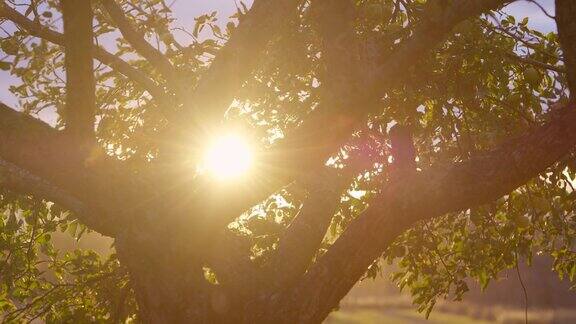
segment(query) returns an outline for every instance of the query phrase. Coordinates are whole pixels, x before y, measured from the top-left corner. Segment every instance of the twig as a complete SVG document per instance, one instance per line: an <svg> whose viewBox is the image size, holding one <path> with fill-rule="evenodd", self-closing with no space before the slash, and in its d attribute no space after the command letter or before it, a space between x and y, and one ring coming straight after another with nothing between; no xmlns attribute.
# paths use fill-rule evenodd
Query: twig
<svg viewBox="0 0 576 324"><path fill-rule="evenodd" d="M528 297L527 290L523 281L519 268L519 259L517 253L516 256L516 266L515 266L518 279L523 291L524 299L525 322L527 324L528 324Z"/></svg>

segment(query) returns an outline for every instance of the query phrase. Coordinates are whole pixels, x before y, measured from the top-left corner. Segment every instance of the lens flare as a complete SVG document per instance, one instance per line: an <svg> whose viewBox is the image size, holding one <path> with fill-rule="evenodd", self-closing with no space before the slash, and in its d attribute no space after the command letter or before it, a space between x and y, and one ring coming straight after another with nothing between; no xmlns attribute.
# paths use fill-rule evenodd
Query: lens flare
<svg viewBox="0 0 576 324"><path fill-rule="evenodd" d="M206 152L203 164L204 169L216 177L222 179L236 178L247 173L252 165L253 155L252 149L246 140L241 136L233 134L229 134L221 137L214 141L209 147Z"/></svg>

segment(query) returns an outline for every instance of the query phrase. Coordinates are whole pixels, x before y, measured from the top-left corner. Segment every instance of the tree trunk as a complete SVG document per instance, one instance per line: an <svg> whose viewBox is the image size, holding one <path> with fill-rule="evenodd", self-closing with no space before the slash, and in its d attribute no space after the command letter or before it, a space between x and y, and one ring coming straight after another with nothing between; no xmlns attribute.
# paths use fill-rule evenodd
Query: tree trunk
<svg viewBox="0 0 576 324"><path fill-rule="evenodd" d="M240 323L244 321L239 317L244 315L243 309L248 303L240 298L245 296L239 293L235 295L229 290L218 285L209 283L204 276L204 266L196 261L205 258L194 254L195 249L192 245L184 247L181 240L156 233L155 235L130 233L117 238L115 242L119 260L128 268L132 287L134 291L139 310L140 319L145 323Z"/></svg>
<svg viewBox="0 0 576 324"><path fill-rule="evenodd" d="M265 293L262 288L258 291L241 291L208 283L204 277L203 266L193 261L196 259L190 249L184 248L174 240L159 236L154 237L131 234L116 239L115 243L119 259L128 269L139 310L139 319L145 323L265 323L275 322L282 323L287 319L303 318L297 314L287 314L292 311L296 312L301 309L301 304L298 300L280 301L277 293ZM335 305L329 306L320 303L315 311L308 307L307 311L316 314L313 319L321 321ZM324 314L320 320L317 314ZM292 286L284 288L290 290Z"/></svg>

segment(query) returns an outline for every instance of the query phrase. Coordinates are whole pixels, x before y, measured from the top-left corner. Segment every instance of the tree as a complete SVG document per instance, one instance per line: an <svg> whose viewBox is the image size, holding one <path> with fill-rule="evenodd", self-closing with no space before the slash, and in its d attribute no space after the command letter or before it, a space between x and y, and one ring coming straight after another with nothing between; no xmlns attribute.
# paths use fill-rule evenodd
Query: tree
<svg viewBox="0 0 576 324"><path fill-rule="evenodd" d="M104 0L36 0L24 5L5 0L0 6L4 35L0 44L5 55L0 66L22 81L9 89L21 100L18 109L0 106L0 177L3 213L0 224L0 304L6 322L43 318L49 322L113 322L138 321L154 323L229 322L321 323L358 280L378 275L380 261L397 261L401 269L392 278L410 290L421 310L429 313L438 297L461 298L467 289L464 279L472 276L484 286L501 271L536 253L549 253L560 276L575 277L573 190L576 110L568 92L576 86L576 2L556 0L558 33L543 34L499 10L512 0L402 0L256 1L250 8L242 3L226 29L217 23L215 12L195 18L192 30L178 29L166 1ZM254 139L254 169L239 178L224 181L199 167L205 142L232 129ZM91 251L58 252L53 243L54 232L64 231L78 239L88 231L114 238L114 254L105 257ZM54 111L58 118L52 126L35 117L43 110ZM172 33L185 31L189 43Z"/></svg>

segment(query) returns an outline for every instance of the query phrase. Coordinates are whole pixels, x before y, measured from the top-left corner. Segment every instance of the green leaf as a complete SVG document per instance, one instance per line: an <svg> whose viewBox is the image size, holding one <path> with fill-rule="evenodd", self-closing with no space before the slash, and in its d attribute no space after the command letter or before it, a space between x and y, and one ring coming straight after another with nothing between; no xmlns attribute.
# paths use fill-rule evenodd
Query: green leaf
<svg viewBox="0 0 576 324"><path fill-rule="evenodd" d="M0 61L0 70L6 71L10 70L10 69L12 65L10 62Z"/></svg>
<svg viewBox="0 0 576 324"><path fill-rule="evenodd" d="M10 39L3 39L0 43L0 47L6 54L10 55L14 55L18 54L19 50L19 46L16 40Z"/></svg>
<svg viewBox="0 0 576 324"><path fill-rule="evenodd" d="M76 233L78 228L78 222L75 220L69 223L67 230L67 233L73 237L76 237Z"/></svg>

